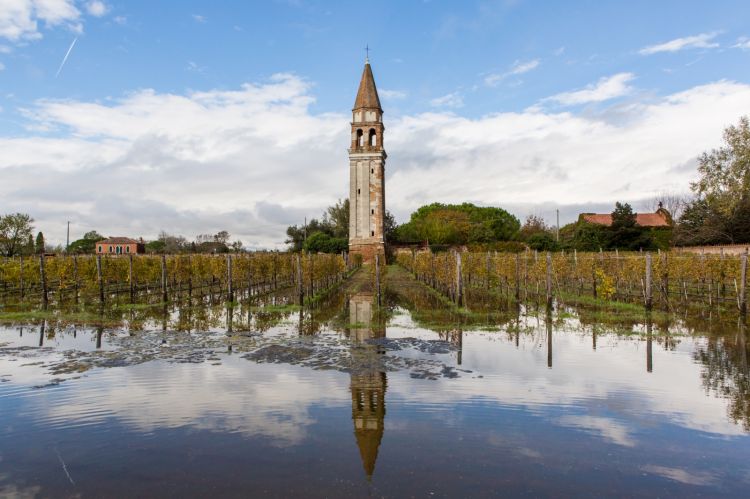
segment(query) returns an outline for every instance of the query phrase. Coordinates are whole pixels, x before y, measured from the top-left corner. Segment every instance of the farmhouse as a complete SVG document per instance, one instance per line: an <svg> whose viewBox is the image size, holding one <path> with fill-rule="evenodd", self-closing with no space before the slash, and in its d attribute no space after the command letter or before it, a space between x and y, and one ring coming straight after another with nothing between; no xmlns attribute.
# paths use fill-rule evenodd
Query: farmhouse
<svg viewBox="0 0 750 499"><path fill-rule="evenodd" d="M668 228L672 227L673 223L672 217L668 210L664 209L660 202L658 209L653 213L636 213L636 223L638 226L652 228ZM612 214L605 214L583 213L579 215L579 223L581 221L608 227L612 225Z"/></svg>
<svg viewBox="0 0 750 499"><path fill-rule="evenodd" d="M145 253L145 242L125 237L111 237L96 243L96 254L138 254Z"/></svg>

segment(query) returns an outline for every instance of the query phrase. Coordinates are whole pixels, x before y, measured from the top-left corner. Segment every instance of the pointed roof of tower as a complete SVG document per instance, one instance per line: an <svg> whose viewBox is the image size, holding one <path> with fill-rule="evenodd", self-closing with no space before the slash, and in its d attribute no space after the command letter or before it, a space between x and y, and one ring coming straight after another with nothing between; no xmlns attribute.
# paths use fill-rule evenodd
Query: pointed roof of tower
<svg viewBox="0 0 750 499"><path fill-rule="evenodd" d="M353 109L368 108L373 109L377 109L382 112L382 110L375 82L369 61L367 59L365 65L362 75L357 95Z"/></svg>

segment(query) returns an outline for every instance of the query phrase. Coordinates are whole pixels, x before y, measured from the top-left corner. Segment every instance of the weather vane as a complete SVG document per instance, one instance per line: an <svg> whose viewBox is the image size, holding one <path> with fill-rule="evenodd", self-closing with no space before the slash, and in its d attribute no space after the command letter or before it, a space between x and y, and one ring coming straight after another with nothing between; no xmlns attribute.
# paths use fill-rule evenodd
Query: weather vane
<svg viewBox="0 0 750 499"><path fill-rule="evenodd" d="M366 62L370 63L369 62L369 44L366 44L366 49L365 47L366 53Z"/></svg>

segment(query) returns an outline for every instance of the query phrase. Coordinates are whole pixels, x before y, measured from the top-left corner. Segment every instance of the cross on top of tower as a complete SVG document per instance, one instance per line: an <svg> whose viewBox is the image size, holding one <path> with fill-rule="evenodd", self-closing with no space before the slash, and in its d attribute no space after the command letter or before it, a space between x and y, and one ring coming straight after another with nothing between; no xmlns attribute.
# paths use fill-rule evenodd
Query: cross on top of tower
<svg viewBox="0 0 750 499"><path fill-rule="evenodd" d="M366 52L366 64L369 64L369 44L367 44L365 48Z"/></svg>

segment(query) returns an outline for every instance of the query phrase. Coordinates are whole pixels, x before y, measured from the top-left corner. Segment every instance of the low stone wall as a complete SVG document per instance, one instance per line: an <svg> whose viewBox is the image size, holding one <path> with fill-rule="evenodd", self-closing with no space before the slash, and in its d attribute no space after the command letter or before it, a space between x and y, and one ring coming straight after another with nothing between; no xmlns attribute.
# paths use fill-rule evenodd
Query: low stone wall
<svg viewBox="0 0 750 499"><path fill-rule="evenodd" d="M677 252L714 254L719 254L723 253L729 255L737 255L748 252L750 249L750 244L746 243L746 244L723 245L711 246L702 246L676 247L672 248L672 251Z"/></svg>

